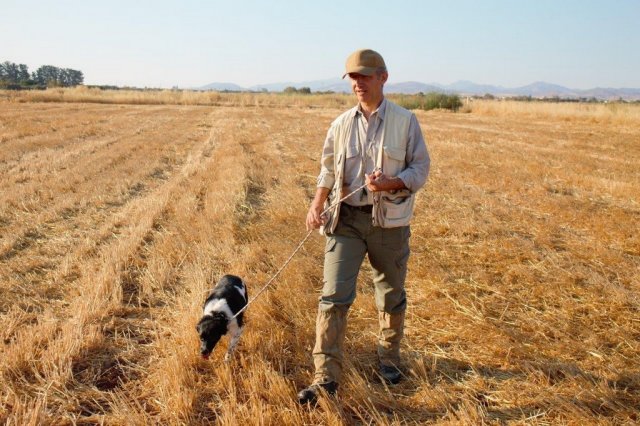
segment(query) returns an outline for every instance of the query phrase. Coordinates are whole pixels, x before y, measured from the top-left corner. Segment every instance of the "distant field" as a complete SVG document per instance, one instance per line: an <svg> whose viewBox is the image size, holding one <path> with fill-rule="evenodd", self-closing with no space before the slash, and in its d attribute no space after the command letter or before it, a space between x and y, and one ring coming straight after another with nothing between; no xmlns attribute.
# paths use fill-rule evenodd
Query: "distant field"
<svg viewBox="0 0 640 426"><path fill-rule="evenodd" d="M422 423L631 424L639 422L640 381L640 107L475 102L465 108L471 113L417 112L433 159L428 187L420 194L412 233L408 296L407 334L403 346L406 380L389 389L375 379L377 318L368 273L362 274L347 337L348 368L337 400L322 400L316 411L298 407L294 394L312 379L311 356L317 300L321 287L323 239L315 234L273 287L248 309L248 326L232 363L220 366L227 339L215 350L212 361L200 360L195 327L207 289L224 273L241 274L253 295L286 259L305 233L304 219L314 188L321 147L328 125L352 100L347 97L280 98L226 94L211 105L178 101L134 102L128 99L99 102L99 97L70 99L71 91L40 100L31 94L0 93L0 375L0 424L387 424Z"/></svg>

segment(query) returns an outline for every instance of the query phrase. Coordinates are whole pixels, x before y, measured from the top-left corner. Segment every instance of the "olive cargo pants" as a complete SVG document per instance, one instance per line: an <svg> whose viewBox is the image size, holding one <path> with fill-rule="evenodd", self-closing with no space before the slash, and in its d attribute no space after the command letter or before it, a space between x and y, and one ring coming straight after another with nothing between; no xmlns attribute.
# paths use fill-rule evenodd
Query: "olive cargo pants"
<svg viewBox="0 0 640 426"><path fill-rule="evenodd" d="M375 300L378 312L380 330L378 342L378 355L381 363L387 365L398 365L400 361L400 342L403 336L404 314L406 307L406 294L404 288L409 252L409 243L410 231L408 226L388 229L373 226L370 214L344 204L341 206L340 219L334 233L327 237L324 266L324 285L320 299L316 324L316 339L313 355L315 370L314 383L326 383L332 381L339 381L342 373L343 349L347 323L347 313L356 296L356 282L359 270L366 254L373 269L373 281L375 289Z"/></svg>

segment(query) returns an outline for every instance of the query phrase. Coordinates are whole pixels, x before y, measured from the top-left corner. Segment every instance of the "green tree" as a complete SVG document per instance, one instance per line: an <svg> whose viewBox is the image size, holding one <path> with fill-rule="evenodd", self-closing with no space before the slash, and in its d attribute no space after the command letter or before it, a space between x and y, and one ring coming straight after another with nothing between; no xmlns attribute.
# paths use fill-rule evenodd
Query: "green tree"
<svg viewBox="0 0 640 426"><path fill-rule="evenodd" d="M49 65L43 65L36 70L36 76L35 81L39 84L45 86L54 86L58 85L59 74L59 70L57 67Z"/></svg>
<svg viewBox="0 0 640 426"><path fill-rule="evenodd" d="M18 67L18 75L17 77L18 83L25 85L29 84L31 82L30 78L30 74L28 70L28 66L24 64L19 64Z"/></svg>
<svg viewBox="0 0 640 426"><path fill-rule="evenodd" d="M18 83L19 69L18 65L8 61L4 61L0 66L0 80L4 80L2 81L15 84Z"/></svg>

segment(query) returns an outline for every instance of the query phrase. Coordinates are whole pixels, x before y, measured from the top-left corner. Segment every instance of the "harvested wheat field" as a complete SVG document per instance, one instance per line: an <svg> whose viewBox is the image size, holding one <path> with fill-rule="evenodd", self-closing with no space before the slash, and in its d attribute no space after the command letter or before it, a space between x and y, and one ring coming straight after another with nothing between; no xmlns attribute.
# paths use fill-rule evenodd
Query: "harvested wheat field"
<svg viewBox="0 0 640 426"><path fill-rule="evenodd" d="M322 284L323 238L315 233L276 281L247 311L247 328L231 363L221 363L228 340L224 338L208 361L201 359L196 326L207 291L225 272L241 275L253 295L279 268L305 234L304 220L315 186L321 148L328 125L342 110L341 99L313 104L266 105L261 99L218 105L104 103L40 101L11 94L0 103L0 421L5 424L432 424L632 424L640 421L640 166L640 108L568 105L544 107L480 102L467 107L470 113L416 112L431 152L432 170L427 188L420 194L412 231L406 338L403 343L405 381L388 388L375 377L377 317L367 266L359 278L358 297L350 312L346 372L337 400L322 398L316 410L298 406L295 393L310 383L317 298Z"/></svg>

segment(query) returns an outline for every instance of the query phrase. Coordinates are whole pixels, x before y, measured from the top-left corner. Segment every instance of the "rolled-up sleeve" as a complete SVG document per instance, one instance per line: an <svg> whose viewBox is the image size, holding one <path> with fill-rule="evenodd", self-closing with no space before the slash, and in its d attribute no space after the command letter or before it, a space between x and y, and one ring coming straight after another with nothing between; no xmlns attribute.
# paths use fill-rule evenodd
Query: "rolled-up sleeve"
<svg viewBox="0 0 640 426"><path fill-rule="evenodd" d="M426 144L424 140L422 132L416 117L412 113L409 129L409 136L405 160L407 165L405 169L396 176L403 180L405 185L411 192L415 192L425 185L429 173L430 165L430 158Z"/></svg>
<svg viewBox="0 0 640 426"><path fill-rule="evenodd" d="M334 123L329 129L324 143L321 160L321 168L320 173L317 179L317 187L332 188L335 182L334 167Z"/></svg>

